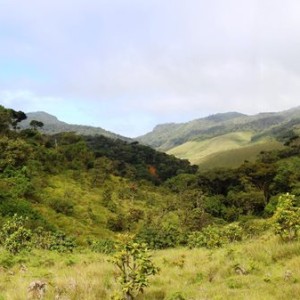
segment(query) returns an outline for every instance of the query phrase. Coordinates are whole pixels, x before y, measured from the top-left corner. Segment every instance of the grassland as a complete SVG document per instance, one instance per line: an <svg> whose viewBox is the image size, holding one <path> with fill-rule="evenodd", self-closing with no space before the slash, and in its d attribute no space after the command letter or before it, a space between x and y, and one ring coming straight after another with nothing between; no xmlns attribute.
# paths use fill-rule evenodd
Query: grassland
<svg viewBox="0 0 300 300"><path fill-rule="evenodd" d="M160 300L167 299L171 300L232 299L264 300L285 299L296 299L300 294L300 242L283 243L271 234L267 233L261 237L227 246L217 250L179 248L153 252L154 263L160 268L159 274L151 278L150 287L137 299ZM71 254L60 254L53 252L36 250L31 253L25 253L14 257L1 250L0 257L1 273L0 280L0 299L7 300L22 300L27 298L27 287L33 280L41 280L47 283L46 299L94 300L109 299L119 288L116 278L117 274L115 267L109 261L109 256L94 253L84 250Z"/></svg>
<svg viewBox="0 0 300 300"><path fill-rule="evenodd" d="M258 154L262 151L267 151L277 149L283 146L278 142L269 138L263 139L254 143L251 140L253 133L249 131L245 132L236 132L227 134L203 141L190 141L184 144L174 148L168 151L168 154L172 154L183 159L188 159L191 163L199 165L202 168L207 169L217 167L237 167L244 162L244 160L254 161Z"/></svg>

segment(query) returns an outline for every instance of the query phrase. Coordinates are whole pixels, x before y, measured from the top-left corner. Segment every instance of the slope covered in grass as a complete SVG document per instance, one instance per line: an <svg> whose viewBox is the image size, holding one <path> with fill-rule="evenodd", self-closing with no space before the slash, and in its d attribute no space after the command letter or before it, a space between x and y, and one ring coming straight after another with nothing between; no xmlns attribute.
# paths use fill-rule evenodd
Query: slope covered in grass
<svg viewBox="0 0 300 300"><path fill-rule="evenodd" d="M156 251L152 253L155 264L160 268L159 274L151 277L150 286L136 299L159 300L191 300L210 299L215 300L224 299L273 300L280 299L295 300L300 293L300 242L282 243L271 234L266 234L261 237L238 243L230 244L223 248L213 250L180 248ZM36 250L30 254L20 254L13 257L2 251L0 255L0 264L2 268L0 280L0 299L7 299L11 300L26 299L28 285L35 280L41 280L47 283L46 299L66 299L105 300L110 298L120 288L116 279L117 272L110 260L110 256L94 253L87 251L64 255L53 252Z"/></svg>
<svg viewBox="0 0 300 300"><path fill-rule="evenodd" d="M227 134L203 141L190 141L184 144L174 148L168 151L168 154L172 154L180 158L188 159L191 162L205 168L224 167L237 167L242 164L246 160L255 160L256 156L262 151L268 151L281 148L281 143L274 140L267 138L254 142L250 141L254 133L248 131L246 132L236 132Z"/></svg>
<svg viewBox="0 0 300 300"><path fill-rule="evenodd" d="M239 167L244 161L248 161L253 162L256 160L258 155L263 151L270 151L284 148L283 147L282 144L274 140L268 140L259 143L255 143L245 146L243 146L237 149L233 149L219 152L206 156L205 159L199 162L199 167L202 169L209 169L221 167L224 168L232 168Z"/></svg>

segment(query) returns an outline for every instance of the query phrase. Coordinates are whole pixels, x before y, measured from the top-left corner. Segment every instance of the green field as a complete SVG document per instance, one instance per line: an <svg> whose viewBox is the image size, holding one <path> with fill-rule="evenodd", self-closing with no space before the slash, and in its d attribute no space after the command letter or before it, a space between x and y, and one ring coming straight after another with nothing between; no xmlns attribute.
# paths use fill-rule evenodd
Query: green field
<svg viewBox="0 0 300 300"><path fill-rule="evenodd" d="M281 148L282 144L272 139L267 138L254 143L251 142L252 132L234 132L207 140L201 141L191 141L170 150L166 153L171 154L183 159L188 159L191 163L196 164L206 169L217 167L237 167L242 164L245 160L254 161L258 154L262 151L268 151Z"/></svg>
<svg viewBox="0 0 300 300"><path fill-rule="evenodd" d="M296 299L300 293L300 242L282 243L270 233L266 233L262 236L248 241L230 244L223 248L213 250L180 248L152 252L155 265L160 268L160 272L151 278L149 287L136 299L161 300L199 300L203 299L220 300L226 299L269 300ZM1 273L0 282L0 299L15 300L27 299L27 288L32 281L39 280L47 283L47 289L44 299L101 300L111 299L112 295L120 288L116 279L117 271L113 264L109 262L111 257L101 254L93 253L86 250L64 255L53 252L35 250L31 253L20 254L16 256L10 256L3 250L0 254Z"/></svg>

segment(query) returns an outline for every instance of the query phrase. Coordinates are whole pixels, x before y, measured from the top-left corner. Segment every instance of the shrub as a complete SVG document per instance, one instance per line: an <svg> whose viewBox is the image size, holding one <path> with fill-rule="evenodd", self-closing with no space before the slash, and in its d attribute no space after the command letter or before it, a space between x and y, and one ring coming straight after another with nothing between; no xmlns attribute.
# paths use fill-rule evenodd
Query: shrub
<svg viewBox="0 0 300 300"><path fill-rule="evenodd" d="M6 250L13 254L17 254L23 250L31 250L31 240L32 234L31 230L25 228L26 219L21 216L15 214L12 218L7 221L3 226L0 233L0 239L2 244Z"/></svg>
<svg viewBox="0 0 300 300"><path fill-rule="evenodd" d="M143 227L137 235L135 240L142 243L146 243L151 249L160 249L171 248L184 243L184 238L183 234L173 227L164 228L162 227L160 228L154 226L150 227Z"/></svg>
<svg viewBox="0 0 300 300"><path fill-rule="evenodd" d="M155 267L152 261L148 250L146 244L133 242L130 238L118 247L118 251L113 257L112 261L118 269L120 273L118 275L122 290L121 294L115 295L115 299L133 300L138 294L143 293L144 289L149 285L149 276L154 275L158 272L158 268Z"/></svg>
<svg viewBox="0 0 300 300"><path fill-rule="evenodd" d="M92 252L93 251L98 253L111 254L115 252L116 250L116 242L113 241L108 239L102 239L104 240L92 241L90 244Z"/></svg>
<svg viewBox="0 0 300 300"><path fill-rule="evenodd" d="M267 230L268 230L270 226L270 222L267 221L263 219L253 219L252 217L250 218L241 220L241 227L243 228L245 236L248 238L252 238L252 237L261 235L262 234Z"/></svg>
<svg viewBox="0 0 300 300"><path fill-rule="evenodd" d="M227 240L229 242L241 241L243 237L243 230L241 226L239 224L235 223L231 223L223 228L222 231L223 235Z"/></svg>
<svg viewBox="0 0 300 300"><path fill-rule="evenodd" d="M283 241L290 241L295 240L298 236L298 232L300 228L300 208L295 206L295 195L286 194L279 197L278 204L273 218L275 233L279 235Z"/></svg>
<svg viewBox="0 0 300 300"><path fill-rule="evenodd" d="M204 247L210 249L220 247L227 243L238 241L241 241L243 237L243 229L237 223L233 223L223 227L219 227L210 225L206 227L201 231L190 234L188 238L188 247L193 248Z"/></svg>
<svg viewBox="0 0 300 300"><path fill-rule="evenodd" d="M44 231L44 229L40 227L36 231L33 237L33 243L36 248L44 249L52 251L56 251L61 253L72 252L76 246L76 243L74 238L73 237L69 237L64 233L60 231L54 232Z"/></svg>
<svg viewBox="0 0 300 300"><path fill-rule="evenodd" d="M49 201L49 206L58 213L60 213L64 214L68 216L72 215L74 211L74 205L70 200L62 199L53 199Z"/></svg>
<svg viewBox="0 0 300 300"><path fill-rule="evenodd" d="M220 247L226 242L226 238L223 235L223 233L221 229L217 227L210 225L209 225L199 232L195 232L188 236L188 244L189 248L193 248L204 247L209 249L214 248Z"/></svg>

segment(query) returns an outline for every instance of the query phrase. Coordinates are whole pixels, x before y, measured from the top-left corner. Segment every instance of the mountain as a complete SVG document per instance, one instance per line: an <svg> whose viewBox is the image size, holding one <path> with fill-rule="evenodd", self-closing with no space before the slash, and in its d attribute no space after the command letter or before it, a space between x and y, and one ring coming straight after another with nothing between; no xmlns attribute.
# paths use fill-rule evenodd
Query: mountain
<svg viewBox="0 0 300 300"><path fill-rule="evenodd" d="M111 132L99 127L80 125L69 124L65 122L58 120L58 118L52 115L45 112L40 111L38 112L32 112L26 113L27 119L20 123L20 127L23 129L29 128L31 120L35 120L45 123L41 131L47 134L55 134L63 132L75 132L79 134L87 136L90 135L103 135L115 139L119 139L127 141L131 141L131 139Z"/></svg>
<svg viewBox="0 0 300 300"><path fill-rule="evenodd" d="M276 113L261 113L251 116L235 112L221 113L198 119L185 123L172 123L159 125L154 128L153 131L137 138L140 143L149 145L157 149L174 155L180 158L188 159L193 163L207 167L210 166L238 166L245 160L254 159L262 151L280 148L285 141L295 134L300 133L300 106L292 109Z"/></svg>

